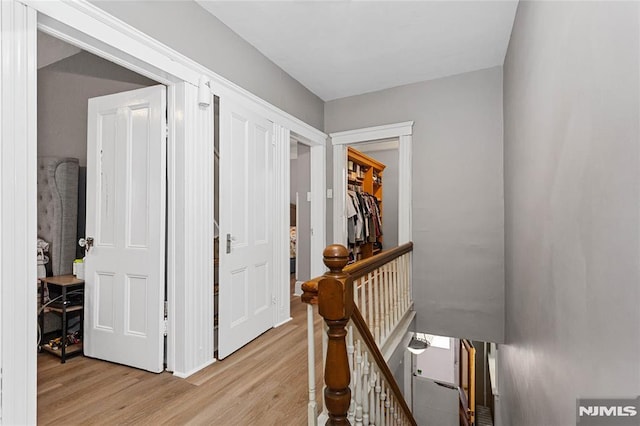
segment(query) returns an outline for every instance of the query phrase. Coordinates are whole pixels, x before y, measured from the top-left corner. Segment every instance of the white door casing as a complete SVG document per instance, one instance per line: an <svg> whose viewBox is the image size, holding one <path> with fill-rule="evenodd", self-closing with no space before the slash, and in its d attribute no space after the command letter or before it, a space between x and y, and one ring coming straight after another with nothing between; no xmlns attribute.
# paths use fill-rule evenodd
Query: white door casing
<svg viewBox="0 0 640 426"><path fill-rule="evenodd" d="M333 235L334 243L346 245L347 237L346 210L345 202L346 198L347 151L346 146L380 140L398 138L399 164L398 213L398 244L401 245L412 240L412 201L411 197L412 167L412 133L413 121L399 123L338 132L330 134L333 147L333 168L334 191L333 212L334 228Z"/></svg>
<svg viewBox="0 0 640 426"><path fill-rule="evenodd" d="M220 232L219 327L218 358L224 358L273 326L275 301L273 294L273 278L274 274L273 255L274 248L272 219L274 187L273 152L275 147L272 130L272 123L251 110L229 99L220 99Z"/></svg>
<svg viewBox="0 0 640 426"><path fill-rule="evenodd" d="M87 211L86 234L95 239L85 258L85 324L84 355L156 372L163 371L165 263L166 155L166 87L159 85L90 99L88 111L87 167Z"/></svg>
<svg viewBox="0 0 640 426"><path fill-rule="evenodd" d="M33 254L36 247L36 226L37 222L36 205L37 194L36 175L36 62L36 12L20 2L0 1L0 93L1 97L0 108L0 335L3 339L0 343L0 425L36 424L36 392L37 388L36 371L37 310L36 297L36 262Z"/></svg>

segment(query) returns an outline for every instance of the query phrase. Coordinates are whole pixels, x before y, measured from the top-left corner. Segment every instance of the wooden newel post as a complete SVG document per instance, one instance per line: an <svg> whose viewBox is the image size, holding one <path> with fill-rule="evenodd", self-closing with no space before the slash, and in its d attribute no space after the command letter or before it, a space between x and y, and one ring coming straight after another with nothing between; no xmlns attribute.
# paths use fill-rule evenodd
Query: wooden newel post
<svg viewBox="0 0 640 426"><path fill-rule="evenodd" d="M350 371L347 353L346 340L347 331L346 326L351 316L353 309L353 297L352 280L342 271L348 262L348 251L343 245L330 245L323 251L324 263L331 270L325 273L318 283L318 297L319 313L324 319L328 327L328 342L325 371L325 383L326 387L324 393L325 405L329 414L327 425L349 425L347 414L351 400L350 381Z"/></svg>

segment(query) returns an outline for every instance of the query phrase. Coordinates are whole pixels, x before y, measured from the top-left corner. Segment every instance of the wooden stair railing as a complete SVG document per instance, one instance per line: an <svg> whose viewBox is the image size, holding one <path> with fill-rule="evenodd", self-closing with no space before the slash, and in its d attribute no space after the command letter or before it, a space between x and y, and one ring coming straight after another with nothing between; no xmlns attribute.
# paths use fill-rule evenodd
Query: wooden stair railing
<svg viewBox="0 0 640 426"><path fill-rule="evenodd" d="M326 321L328 338L324 374L325 387L324 396L325 405L328 415L327 425L350 425L349 417L358 425L416 425L416 422L379 348L379 343L370 330L367 322L354 302L354 281L378 269L412 250L412 242L347 267L348 251L343 245L329 245L323 252L325 265L330 269L322 277L307 282L302 285L303 294L302 301L310 305L317 304L319 308L319 313ZM357 372L356 382L352 384L351 371ZM386 303L390 307L389 298L389 287L386 292L387 296ZM357 343L354 350L354 336L357 332ZM402 289L398 281L395 288ZM356 395L351 395L354 388Z"/></svg>

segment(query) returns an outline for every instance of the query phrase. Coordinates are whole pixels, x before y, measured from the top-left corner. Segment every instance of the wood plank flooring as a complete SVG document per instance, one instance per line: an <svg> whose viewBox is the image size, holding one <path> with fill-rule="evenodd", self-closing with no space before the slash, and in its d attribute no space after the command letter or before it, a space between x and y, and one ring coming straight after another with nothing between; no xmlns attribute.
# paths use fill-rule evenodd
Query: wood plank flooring
<svg viewBox="0 0 640 426"><path fill-rule="evenodd" d="M179 425L184 424L205 425L305 425L307 421L307 348L306 305L301 303L298 296L291 299L292 321L265 333L225 360L219 361L186 379L179 379L168 373L155 374L119 365L84 357L70 358L66 364L59 364L59 358L42 352L38 357L38 423L43 425L52 424L162 424ZM316 353L317 401L321 402L321 320L316 310Z"/></svg>

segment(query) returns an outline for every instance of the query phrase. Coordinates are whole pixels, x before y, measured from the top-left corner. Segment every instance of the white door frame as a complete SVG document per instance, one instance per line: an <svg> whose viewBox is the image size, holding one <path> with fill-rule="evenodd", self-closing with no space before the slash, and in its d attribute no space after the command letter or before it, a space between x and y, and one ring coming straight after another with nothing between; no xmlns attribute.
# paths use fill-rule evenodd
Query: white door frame
<svg viewBox="0 0 640 426"><path fill-rule="evenodd" d="M352 145L380 140L399 138L399 172L398 207L398 245L412 241L412 194L411 190L412 178L412 135L413 121L398 123L332 133L330 135L333 147L333 186L334 190L333 213L333 239L335 243L346 245L347 241L346 201L347 179L347 145Z"/></svg>
<svg viewBox="0 0 640 426"><path fill-rule="evenodd" d="M0 204L0 340L11 345L0 343L1 378L0 411L2 424L33 424L36 419L36 319L31 313L36 311L36 105L36 29L40 30L168 86L169 137L168 142L168 215L167 280L170 317L168 347L168 366L176 375L185 377L213 362L213 171L213 110L198 104L198 86L201 75L208 79L214 93L249 100L275 123L312 141L313 172L320 169L323 177L324 154L319 158L319 149L324 150L326 135L114 17L85 0L65 1L7 0L0 2L1 55L0 60L0 86L4 88L0 102L0 183L2 190ZM324 222L317 219L322 213L316 213L315 228L324 241ZM324 182L315 186L314 197L324 198Z"/></svg>
<svg viewBox="0 0 640 426"><path fill-rule="evenodd" d="M325 144L317 140L315 141L295 133L291 133L291 138L297 142L310 147L310 190L311 194L310 211L311 234L310 247L310 277L316 277L322 275L326 270L322 256L326 243L325 227L326 221L326 151Z"/></svg>
<svg viewBox="0 0 640 426"><path fill-rule="evenodd" d="M36 13L18 2L0 1L0 85L2 92L0 103L0 335L0 424L36 424L36 392L37 388L36 365L36 266L33 261L33 254L36 249L36 187L36 131L35 120L37 112L34 101L36 96L32 82L36 77L36 33L23 30L36 27Z"/></svg>

